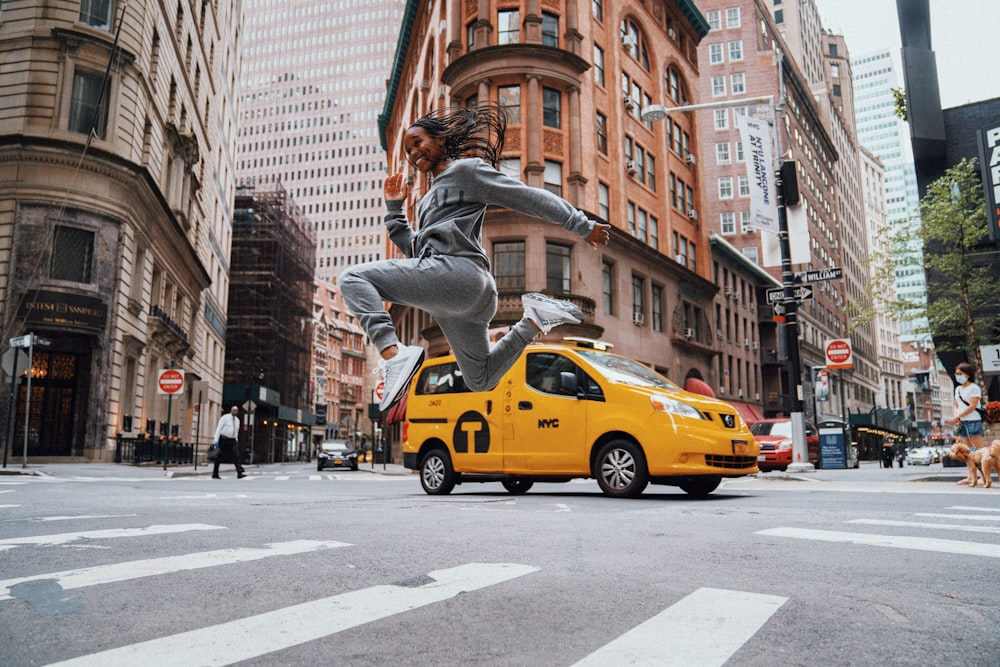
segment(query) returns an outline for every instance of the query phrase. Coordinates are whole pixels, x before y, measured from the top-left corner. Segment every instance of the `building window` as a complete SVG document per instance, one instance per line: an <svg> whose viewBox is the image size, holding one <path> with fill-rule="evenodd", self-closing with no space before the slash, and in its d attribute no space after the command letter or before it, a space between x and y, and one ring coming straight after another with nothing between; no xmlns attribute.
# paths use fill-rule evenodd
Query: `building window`
<svg viewBox="0 0 1000 667"><path fill-rule="evenodd" d="M503 291L520 291L525 289L525 243L521 241L507 241L493 243L493 270L498 290Z"/></svg>
<svg viewBox="0 0 1000 667"><path fill-rule="evenodd" d="M840 84L833 84L833 95L837 97L841 97L842 95L842 88Z"/></svg>
<svg viewBox="0 0 1000 667"><path fill-rule="evenodd" d="M522 180L521 171L521 165L520 158L502 158L498 165L498 170L507 175L518 180Z"/></svg>
<svg viewBox="0 0 1000 667"><path fill-rule="evenodd" d="M89 135L92 129L98 138L104 138L106 129L107 119L108 97L106 89L101 100L103 77L76 72L73 79L69 123L69 130Z"/></svg>
<svg viewBox="0 0 1000 667"><path fill-rule="evenodd" d="M76 228L60 226L54 228L50 271L49 275L51 279L69 281L79 283L91 283L92 262L95 236L93 232Z"/></svg>
<svg viewBox="0 0 1000 667"><path fill-rule="evenodd" d="M636 234L636 207L634 203L630 201L627 206L627 227L628 233L634 237Z"/></svg>
<svg viewBox="0 0 1000 667"><path fill-rule="evenodd" d="M758 255L758 248L755 246L747 246L742 249L742 254L749 260L756 264L760 263L759 262Z"/></svg>
<svg viewBox="0 0 1000 667"><path fill-rule="evenodd" d="M651 191L656 192L657 188L656 178L655 157L652 155L647 153L646 158L646 185Z"/></svg>
<svg viewBox="0 0 1000 667"><path fill-rule="evenodd" d="M723 130L728 129L728 109L714 109L714 128L717 130Z"/></svg>
<svg viewBox="0 0 1000 667"><path fill-rule="evenodd" d="M709 44L710 64L719 64L724 62L723 44L719 43Z"/></svg>
<svg viewBox="0 0 1000 667"><path fill-rule="evenodd" d="M731 89L731 93L734 95L742 94L746 93L745 73L740 72L732 74L730 79Z"/></svg>
<svg viewBox="0 0 1000 667"><path fill-rule="evenodd" d="M559 47L559 36L558 17L552 13L542 12L542 44L548 46L555 47Z"/></svg>
<svg viewBox="0 0 1000 667"><path fill-rule="evenodd" d="M545 160L544 165L544 188L554 194L562 196L562 164L551 160Z"/></svg>
<svg viewBox="0 0 1000 667"><path fill-rule="evenodd" d="M649 215L649 246L657 250L659 249L658 234L658 220L655 216Z"/></svg>
<svg viewBox="0 0 1000 667"><path fill-rule="evenodd" d="M502 10L498 12L498 44L502 45L507 44L516 44L520 42L520 29L519 10Z"/></svg>
<svg viewBox="0 0 1000 667"><path fill-rule="evenodd" d="M721 14L720 10L713 10L706 12L705 17L708 23L711 30L721 30Z"/></svg>
<svg viewBox="0 0 1000 667"><path fill-rule="evenodd" d="M631 279L632 303L632 308L634 321L642 321L638 319L644 316L645 311L643 299L644 287L644 279L639 276L633 275Z"/></svg>
<svg viewBox="0 0 1000 667"><path fill-rule="evenodd" d="M605 57L604 50L595 44L594 47L594 73L595 81L599 86L604 87L605 85Z"/></svg>
<svg viewBox="0 0 1000 667"><path fill-rule="evenodd" d="M722 235L731 235L735 234L735 214L732 212L722 212L720 215L720 228Z"/></svg>
<svg viewBox="0 0 1000 667"><path fill-rule="evenodd" d="M716 154L717 164L729 164L731 160L730 144L727 142L716 144Z"/></svg>
<svg viewBox="0 0 1000 667"><path fill-rule="evenodd" d="M110 30L113 19L112 13L114 0L81 0L79 18L80 22L104 30Z"/></svg>
<svg viewBox="0 0 1000 667"><path fill-rule="evenodd" d="M613 265L607 262L602 262L602 309L604 314L611 315L614 313L614 270Z"/></svg>
<svg viewBox="0 0 1000 667"><path fill-rule="evenodd" d="M659 332L663 332L663 287L654 284L651 288L651 323L653 331Z"/></svg>
<svg viewBox="0 0 1000 667"><path fill-rule="evenodd" d="M608 155L607 117L602 112L596 112L596 131L597 149L603 154Z"/></svg>
<svg viewBox="0 0 1000 667"><path fill-rule="evenodd" d="M711 79L712 95L715 97L724 96L726 93L726 89L725 76L713 76Z"/></svg>
<svg viewBox="0 0 1000 667"><path fill-rule="evenodd" d="M828 50L830 56L837 57L838 55L838 45L835 43L830 43Z"/></svg>
<svg viewBox="0 0 1000 667"><path fill-rule="evenodd" d="M606 183L599 182L598 188L599 198L599 208L598 212L603 220L608 220L610 216L610 188Z"/></svg>
<svg viewBox="0 0 1000 667"><path fill-rule="evenodd" d="M561 128L561 93L557 90L549 88L543 88L543 125L547 127L556 128Z"/></svg>
<svg viewBox="0 0 1000 667"><path fill-rule="evenodd" d="M749 177L746 175L739 175L738 178L738 193L739 197L750 197Z"/></svg>
<svg viewBox="0 0 1000 667"><path fill-rule="evenodd" d="M736 41L732 41L728 43L729 57L730 61L738 62L743 60L743 47L741 39Z"/></svg>
<svg viewBox="0 0 1000 667"><path fill-rule="evenodd" d="M498 99L499 105L505 113L508 124L515 125L520 124L521 118L520 85L512 85L510 86L500 86L498 89Z"/></svg>
<svg viewBox="0 0 1000 667"><path fill-rule="evenodd" d="M718 195L720 199L729 199L733 198L733 181L732 177L722 177L718 179Z"/></svg>
<svg viewBox="0 0 1000 667"><path fill-rule="evenodd" d="M680 79L679 75L675 69L669 68L665 74L665 86L668 96L676 102L682 102L686 103L686 94L683 90L680 84Z"/></svg>
<svg viewBox="0 0 1000 667"><path fill-rule="evenodd" d="M741 11L740 7L726 8L726 28L737 28L741 26Z"/></svg>
<svg viewBox="0 0 1000 667"><path fill-rule="evenodd" d="M637 237L645 243L648 243L648 225L647 212L641 208L637 210L637 219L636 221L637 227L636 231Z"/></svg>
<svg viewBox="0 0 1000 667"><path fill-rule="evenodd" d="M599 21L603 21L603 0L592 0L592 13L594 18Z"/></svg>
<svg viewBox="0 0 1000 667"><path fill-rule="evenodd" d="M774 15L775 23L779 25L783 23L783 9L775 10Z"/></svg>
<svg viewBox="0 0 1000 667"><path fill-rule="evenodd" d="M554 243L546 243L546 289L554 293L566 294L570 292L570 277L571 273L570 258L570 247Z"/></svg>
<svg viewBox="0 0 1000 667"><path fill-rule="evenodd" d="M623 45L628 53L636 60L637 60L646 71L650 70L649 60L646 45L638 27L632 20L624 19L621 25L621 37Z"/></svg>
<svg viewBox="0 0 1000 667"><path fill-rule="evenodd" d="M750 210L745 210L740 212L740 225L741 233L745 234L751 232L750 223Z"/></svg>

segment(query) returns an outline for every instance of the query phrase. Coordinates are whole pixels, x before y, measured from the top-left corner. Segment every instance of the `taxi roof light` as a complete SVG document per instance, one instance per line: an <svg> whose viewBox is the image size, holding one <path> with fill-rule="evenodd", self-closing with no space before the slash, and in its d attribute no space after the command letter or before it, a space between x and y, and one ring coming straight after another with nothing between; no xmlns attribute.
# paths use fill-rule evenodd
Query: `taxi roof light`
<svg viewBox="0 0 1000 667"><path fill-rule="evenodd" d="M614 345L600 340L583 337L568 336L563 338L563 340L574 344L578 347L580 347L602 351L607 351L614 347Z"/></svg>

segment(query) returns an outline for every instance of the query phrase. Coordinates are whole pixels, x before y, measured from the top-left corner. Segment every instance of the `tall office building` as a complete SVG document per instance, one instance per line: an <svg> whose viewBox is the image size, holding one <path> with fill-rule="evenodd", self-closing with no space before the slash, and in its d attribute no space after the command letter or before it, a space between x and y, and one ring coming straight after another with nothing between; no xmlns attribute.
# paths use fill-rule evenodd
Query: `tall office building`
<svg viewBox="0 0 1000 667"><path fill-rule="evenodd" d="M387 164L379 142L377 117L385 98L385 90L404 4L403 0L336 0L332 2L249 0L244 3L245 31L237 178L241 184L254 186L257 193L282 187L297 207L298 214L311 221L317 238L316 277L333 282L346 266L382 257L384 249L382 186Z"/></svg>
<svg viewBox="0 0 1000 667"><path fill-rule="evenodd" d="M899 65L888 49L858 56L852 59L852 66L855 94L855 112L859 142L882 160L885 170L886 208L891 230L896 234L909 239L902 248L897 248L896 263L896 290L901 299L923 304L926 299L926 282L922 259L923 245L919 235L919 193L907 123L896 116L893 90L902 86L899 76ZM912 341L922 335L926 336L928 325L926 318L915 313L904 313L900 320L901 341Z"/></svg>

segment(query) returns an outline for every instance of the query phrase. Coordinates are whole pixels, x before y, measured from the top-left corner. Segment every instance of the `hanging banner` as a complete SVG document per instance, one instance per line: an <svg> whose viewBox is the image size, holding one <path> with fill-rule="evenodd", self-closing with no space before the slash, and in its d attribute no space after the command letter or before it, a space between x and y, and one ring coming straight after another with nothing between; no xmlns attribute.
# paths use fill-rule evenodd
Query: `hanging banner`
<svg viewBox="0 0 1000 667"><path fill-rule="evenodd" d="M774 233L778 233L778 224L774 167L774 153L771 127L769 123L754 119L746 115L736 115L736 125L739 130L743 147L750 189L750 214L749 227Z"/></svg>

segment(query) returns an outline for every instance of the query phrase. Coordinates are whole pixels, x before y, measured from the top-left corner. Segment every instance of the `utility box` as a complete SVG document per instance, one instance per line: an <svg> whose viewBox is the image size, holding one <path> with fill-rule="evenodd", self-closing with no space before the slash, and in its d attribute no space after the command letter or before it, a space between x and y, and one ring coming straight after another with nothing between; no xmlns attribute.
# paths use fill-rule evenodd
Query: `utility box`
<svg viewBox="0 0 1000 667"><path fill-rule="evenodd" d="M848 469L848 441L845 422L837 420L827 420L818 423L819 435L819 467L825 469Z"/></svg>

